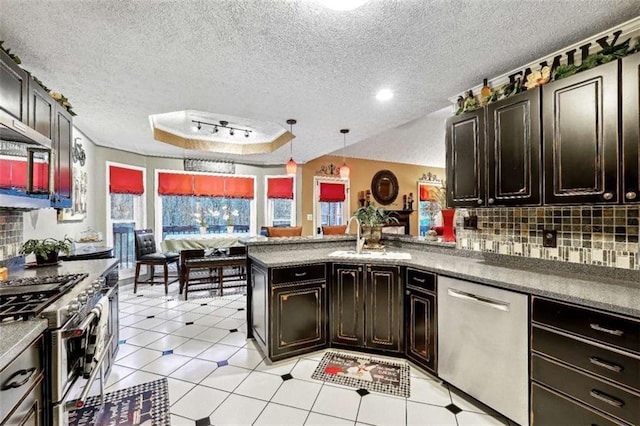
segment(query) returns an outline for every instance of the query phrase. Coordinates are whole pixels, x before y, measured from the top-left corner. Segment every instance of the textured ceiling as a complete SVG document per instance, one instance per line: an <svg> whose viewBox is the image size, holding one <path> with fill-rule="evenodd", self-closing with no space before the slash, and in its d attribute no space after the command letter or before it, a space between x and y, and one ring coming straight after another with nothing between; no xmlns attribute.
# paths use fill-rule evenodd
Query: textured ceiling
<svg viewBox="0 0 640 426"><path fill-rule="evenodd" d="M442 130L441 121L423 117L448 105L447 98L479 83L483 77L495 76L640 15L639 0L465 0L372 0L356 10L345 12L332 11L311 0L128 1L110 0L0 0L0 39L22 58L23 66L56 91L64 93L75 107L75 124L97 144L149 155L230 159L257 164L284 164L290 156L288 143L270 154L240 156L192 152L153 140L149 115L182 110L198 110L275 123L287 129L286 119L295 117L293 154L300 163L328 153L342 153L341 128L349 128L347 155L407 163L442 166ZM395 91L395 97L384 104L375 100L375 92L386 87Z"/></svg>

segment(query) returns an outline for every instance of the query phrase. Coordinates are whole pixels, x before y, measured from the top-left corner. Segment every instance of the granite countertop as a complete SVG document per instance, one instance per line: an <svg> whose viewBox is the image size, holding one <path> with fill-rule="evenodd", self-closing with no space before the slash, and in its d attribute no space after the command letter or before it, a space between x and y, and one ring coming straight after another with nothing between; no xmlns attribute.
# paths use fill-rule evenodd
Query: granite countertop
<svg viewBox="0 0 640 426"><path fill-rule="evenodd" d="M13 358L19 354L47 328L47 319L36 318L31 320L0 323L0 370L4 368ZM53 266L29 268L16 270L12 270L9 274L9 279L15 279L25 277L29 277L55 275L85 273L89 274L87 279L92 280L116 266L119 260L112 258L108 259L98 259L74 261L62 261L59 266Z"/></svg>
<svg viewBox="0 0 640 426"><path fill-rule="evenodd" d="M47 320L43 319L35 319L27 321L19 321L0 325L0 371L4 368L18 355L34 341L47 327Z"/></svg>
<svg viewBox="0 0 640 426"><path fill-rule="evenodd" d="M269 267L278 267L306 263L330 262L353 263L393 264L415 267L440 274L521 292L575 303L618 313L622 313L640 318L640 283L636 280L622 280L550 269L534 268L522 268L509 264L440 253L395 247L390 250L412 254L410 260L367 260L330 257L329 254L339 248L333 247L288 250L285 257L281 250L275 249L248 253L251 258Z"/></svg>

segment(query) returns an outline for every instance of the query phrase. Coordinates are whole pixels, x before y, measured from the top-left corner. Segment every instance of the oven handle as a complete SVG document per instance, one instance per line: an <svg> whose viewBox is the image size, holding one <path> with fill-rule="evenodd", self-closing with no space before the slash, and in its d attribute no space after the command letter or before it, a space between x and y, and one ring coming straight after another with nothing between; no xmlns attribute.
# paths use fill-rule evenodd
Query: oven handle
<svg viewBox="0 0 640 426"><path fill-rule="evenodd" d="M103 363L106 355L109 351L113 340L113 336L111 336L101 352L96 365L93 369L78 399L72 401L68 401L65 406L66 411L72 411L83 407L89 392L99 372L100 374L100 390L101 404L104 399L104 390Z"/></svg>
<svg viewBox="0 0 640 426"><path fill-rule="evenodd" d="M88 329L90 325L95 319L97 317L97 313L92 310L87 316L81 324L77 327L63 331L62 338L77 337L82 336Z"/></svg>

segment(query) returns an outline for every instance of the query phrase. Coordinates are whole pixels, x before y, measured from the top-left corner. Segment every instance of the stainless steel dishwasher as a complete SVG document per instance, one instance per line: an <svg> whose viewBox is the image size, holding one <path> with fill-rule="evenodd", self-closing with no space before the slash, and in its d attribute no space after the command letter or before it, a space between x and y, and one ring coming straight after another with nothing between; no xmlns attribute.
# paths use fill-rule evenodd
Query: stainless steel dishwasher
<svg viewBox="0 0 640 426"><path fill-rule="evenodd" d="M510 291L441 276L438 281L438 375L444 380L523 426L529 424L528 367L528 296Z"/></svg>

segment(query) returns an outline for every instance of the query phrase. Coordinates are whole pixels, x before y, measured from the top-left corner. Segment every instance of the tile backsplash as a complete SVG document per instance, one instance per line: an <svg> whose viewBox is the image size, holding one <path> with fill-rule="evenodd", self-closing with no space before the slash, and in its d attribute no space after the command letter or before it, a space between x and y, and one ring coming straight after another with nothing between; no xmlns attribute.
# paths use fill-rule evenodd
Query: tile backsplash
<svg viewBox="0 0 640 426"><path fill-rule="evenodd" d="M570 207L540 207L473 209L459 210L456 218L457 248L461 249L577 263L640 270L639 237L639 220L640 206L574 206ZM557 247L552 248L543 247L543 230L557 230ZM465 230L462 226L462 216L478 215L478 230Z"/></svg>
<svg viewBox="0 0 640 426"><path fill-rule="evenodd" d="M23 214L21 211L7 210L0 209L0 265L4 261L18 256L23 240Z"/></svg>

